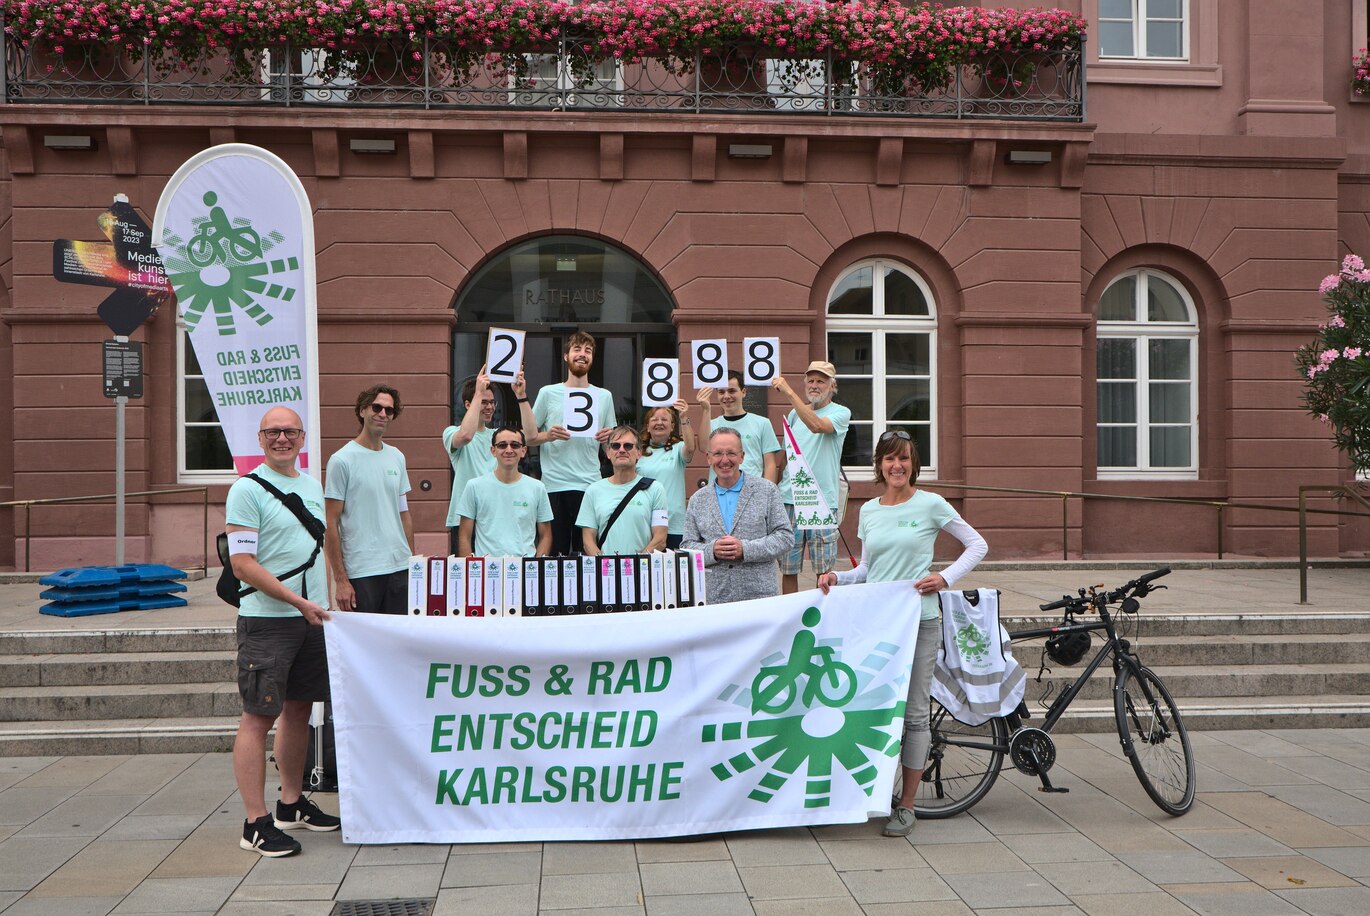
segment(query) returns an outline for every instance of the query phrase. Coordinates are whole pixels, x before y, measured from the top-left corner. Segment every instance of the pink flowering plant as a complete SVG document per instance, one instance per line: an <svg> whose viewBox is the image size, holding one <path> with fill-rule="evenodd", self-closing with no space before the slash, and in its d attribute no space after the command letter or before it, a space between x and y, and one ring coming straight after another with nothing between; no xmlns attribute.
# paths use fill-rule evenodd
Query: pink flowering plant
<svg viewBox="0 0 1370 916"><path fill-rule="evenodd" d="M1331 428L1336 445L1350 457L1357 470L1370 471L1370 273L1361 257L1353 254L1345 257L1339 272L1326 277L1319 286L1331 313L1314 340L1297 351L1296 360L1300 374L1306 381L1304 404L1311 413Z"/></svg>
<svg viewBox="0 0 1370 916"><path fill-rule="evenodd" d="M1078 47L1086 26L1078 14L1056 9L993 9L902 4L893 0L854 0L832 3L813 0L441 0L37 0L2 0L8 36L61 54L69 46L97 44L120 47L133 56L188 67L208 56L227 53L231 58L287 44L348 55L380 43L403 46L402 56L412 60L427 40L454 64L466 68L483 56L554 51L564 38L582 58L590 61L655 59L680 63L742 43L754 46L772 59L813 59L832 54L838 61L867 63L903 74L925 86L943 84L951 67L1005 53L1028 53Z"/></svg>
<svg viewBox="0 0 1370 916"><path fill-rule="evenodd" d="M1361 96L1370 96L1370 49L1361 48L1352 62L1353 68L1352 90L1355 94Z"/></svg>

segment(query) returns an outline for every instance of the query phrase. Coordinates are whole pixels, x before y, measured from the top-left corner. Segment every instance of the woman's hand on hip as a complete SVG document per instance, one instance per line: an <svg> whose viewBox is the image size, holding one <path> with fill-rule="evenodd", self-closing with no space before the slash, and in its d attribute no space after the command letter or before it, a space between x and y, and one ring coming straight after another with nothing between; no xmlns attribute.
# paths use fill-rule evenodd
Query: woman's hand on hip
<svg viewBox="0 0 1370 916"><path fill-rule="evenodd" d="M940 573L933 573L915 582L913 587L922 595L929 595L948 588L947 582Z"/></svg>

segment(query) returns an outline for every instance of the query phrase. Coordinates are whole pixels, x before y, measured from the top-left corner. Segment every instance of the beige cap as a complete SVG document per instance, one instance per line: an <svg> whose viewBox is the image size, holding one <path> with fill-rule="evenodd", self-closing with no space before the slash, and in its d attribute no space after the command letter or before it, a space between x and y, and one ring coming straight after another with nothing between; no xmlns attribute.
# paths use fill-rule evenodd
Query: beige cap
<svg viewBox="0 0 1370 916"><path fill-rule="evenodd" d="M832 379L836 379L836 371L834 366L831 362L820 360L815 360L809 364L805 374L816 372L827 376Z"/></svg>

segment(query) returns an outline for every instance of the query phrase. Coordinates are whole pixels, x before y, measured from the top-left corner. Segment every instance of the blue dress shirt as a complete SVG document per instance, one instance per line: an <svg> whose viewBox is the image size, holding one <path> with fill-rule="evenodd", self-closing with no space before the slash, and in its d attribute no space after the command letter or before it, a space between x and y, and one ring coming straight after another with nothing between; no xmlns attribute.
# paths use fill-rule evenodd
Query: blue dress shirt
<svg viewBox="0 0 1370 916"><path fill-rule="evenodd" d="M714 488L725 530L731 531L740 494L745 478L745 472L742 472L734 486L724 488L715 481Z"/></svg>

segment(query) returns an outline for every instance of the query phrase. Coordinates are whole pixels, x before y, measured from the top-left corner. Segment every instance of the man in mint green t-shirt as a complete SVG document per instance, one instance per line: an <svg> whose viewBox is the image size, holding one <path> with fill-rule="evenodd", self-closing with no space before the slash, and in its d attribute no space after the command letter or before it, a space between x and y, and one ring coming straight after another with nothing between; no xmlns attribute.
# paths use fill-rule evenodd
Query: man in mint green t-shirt
<svg viewBox="0 0 1370 916"><path fill-rule="evenodd" d="M552 511L545 487L540 481L520 473L518 467L526 449L522 430L511 427L502 427L494 432L491 450L497 462L494 471L470 482L464 490L458 510L459 517L458 552L459 556L511 556L524 557L545 555L550 548Z"/></svg>
<svg viewBox="0 0 1370 916"><path fill-rule="evenodd" d="M590 334L578 330L567 338L562 352L567 368L566 382L545 386L538 393L535 404L530 407L526 397L519 396L522 424L528 446L540 447L541 479L547 490L554 514L552 553L565 556L580 549L580 539L575 530L582 499L588 487L600 479L599 449L616 423L612 392L589 383L589 374L595 355L595 340ZM599 416L585 416L586 424L597 428L596 436L573 437L563 422L567 393L578 390L598 395Z"/></svg>
<svg viewBox="0 0 1370 916"><path fill-rule="evenodd" d="M834 518L839 514L838 496L841 456L851 417L850 409L833 401L837 388L835 367L830 361L812 361L805 374L803 393L795 391L782 376L777 375L771 384L794 405L786 419L799 454L808 466ZM787 463L781 487L781 494L794 530L794 548L781 560L782 588L784 594L796 593L805 553L809 553L812 572L817 576L831 570L836 562L838 531L836 526L804 529L796 524L792 477L796 469Z"/></svg>
<svg viewBox="0 0 1370 916"><path fill-rule="evenodd" d="M636 472L640 436L632 426L620 426L611 432L606 448L614 472L611 476L595 482L586 493L575 522L582 530L584 554L635 555L664 549L669 523L669 508L664 489L655 480L644 488L639 488L642 479ZM616 519L612 516L621 504L623 508Z"/></svg>
<svg viewBox="0 0 1370 916"><path fill-rule="evenodd" d="M496 398L483 365L477 376L464 384L461 395L464 412L461 424L446 427L442 434L443 446L454 472L448 511L445 524L450 528L456 528L460 522L458 507L464 489L469 482L494 470L495 458L490 448L494 430L490 426L496 407Z"/></svg>
<svg viewBox="0 0 1370 916"><path fill-rule="evenodd" d="M230 488L226 503L228 551L233 574L254 591L241 597L237 626L239 686L243 710L234 744L233 771L246 816L239 847L270 858L297 854L302 846L282 831L304 827L315 832L337 830L341 822L301 796L311 705L328 697L327 659L322 623L331 617L327 611L327 584L317 539L286 504L257 481L243 477ZM299 415L287 407L272 407L260 420L259 439L266 460L252 473L289 497L295 497L321 527L324 519L324 496L317 480L300 472L295 463L306 439ZM281 791L273 813L267 811L265 797L265 743L273 723ZM285 575L310 563L302 573Z"/></svg>
<svg viewBox="0 0 1370 916"><path fill-rule="evenodd" d="M729 370L727 387L717 389L722 416L711 419L712 406L711 399L713 389L705 388L700 390L698 397L710 433L721 427L732 428L741 437L745 457L741 472L763 478L778 486L780 478L778 455L781 451L781 445L767 416L748 413L743 406L746 390L741 372ZM711 484L717 477L711 469L709 480Z"/></svg>
<svg viewBox="0 0 1370 916"><path fill-rule="evenodd" d="M413 550L413 530L406 495L410 488L404 454L383 441L392 421L403 411L398 390L385 385L375 385L359 394L354 411L362 430L329 459L324 492L329 534L326 546L338 609L390 614L407 614L407 566Z"/></svg>

